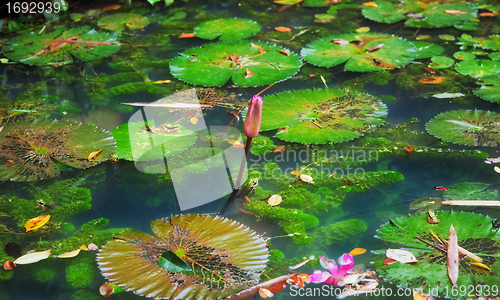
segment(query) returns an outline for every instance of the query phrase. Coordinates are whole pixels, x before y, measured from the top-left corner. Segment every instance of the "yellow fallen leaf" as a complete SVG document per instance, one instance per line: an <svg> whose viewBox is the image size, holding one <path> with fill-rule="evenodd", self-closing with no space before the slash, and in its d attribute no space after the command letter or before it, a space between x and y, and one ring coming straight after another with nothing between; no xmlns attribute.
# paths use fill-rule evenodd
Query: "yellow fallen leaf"
<svg viewBox="0 0 500 300"><path fill-rule="evenodd" d="M348 253L352 256L354 256L362 254L366 252L367 250L363 248L356 248L352 250Z"/></svg>
<svg viewBox="0 0 500 300"><path fill-rule="evenodd" d="M50 215L44 215L42 216L41 216L31 219L25 224L26 232L37 229L41 227L46 224L49 220L50 219Z"/></svg>
<svg viewBox="0 0 500 300"><path fill-rule="evenodd" d="M302 174L298 177L304 182L311 183L315 183L314 182L313 178L309 175L305 174Z"/></svg>
<svg viewBox="0 0 500 300"><path fill-rule="evenodd" d="M448 275L453 285L455 285L458 279L459 271L459 258L458 241L456 231L452 224L449 231L447 254L447 263Z"/></svg>
<svg viewBox="0 0 500 300"><path fill-rule="evenodd" d="M273 195L268 199L268 203L270 206L274 206L279 205L282 201L282 197L279 195L275 195L277 194Z"/></svg>
<svg viewBox="0 0 500 300"><path fill-rule="evenodd" d="M159 80L152 83L158 84L169 83L172 81L170 80Z"/></svg>
<svg viewBox="0 0 500 300"><path fill-rule="evenodd" d="M495 166L494 169L495 172L500 173L500 168L497 166Z"/></svg>
<svg viewBox="0 0 500 300"><path fill-rule="evenodd" d="M87 245L84 244L80 246L80 249L87 251L89 251L89 247L88 249Z"/></svg>
<svg viewBox="0 0 500 300"><path fill-rule="evenodd" d="M486 265L481 263L475 262L465 262L468 264L474 265L485 269L489 271L491 271L491 269Z"/></svg>
<svg viewBox="0 0 500 300"><path fill-rule="evenodd" d="M49 257L51 252L51 249L48 250L39 252L33 252L22 256L18 258L13 262L16 264L28 264L35 263L41 260L45 259Z"/></svg>
<svg viewBox="0 0 500 300"><path fill-rule="evenodd" d="M190 119L190 122L193 124L197 124L199 120L197 119L199 118L193 117Z"/></svg>
<svg viewBox="0 0 500 300"><path fill-rule="evenodd" d="M370 27L361 27L357 29L356 28L356 32L361 33L369 32L370 31Z"/></svg>
<svg viewBox="0 0 500 300"><path fill-rule="evenodd" d="M366 2L362 4L362 6L373 7L378 7L378 5L374 2Z"/></svg>
<svg viewBox="0 0 500 300"><path fill-rule="evenodd" d="M60 258L70 258L74 257L78 255L82 249L80 248L77 249L57 256L55 257Z"/></svg>
<svg viewBox="0 0 500 300"><path fill-rule="evenodd" d="M97 158L97 157L102 151L103 150L99 150L91 152L88 156L88 161L90 161L96 158Z"/></svg>

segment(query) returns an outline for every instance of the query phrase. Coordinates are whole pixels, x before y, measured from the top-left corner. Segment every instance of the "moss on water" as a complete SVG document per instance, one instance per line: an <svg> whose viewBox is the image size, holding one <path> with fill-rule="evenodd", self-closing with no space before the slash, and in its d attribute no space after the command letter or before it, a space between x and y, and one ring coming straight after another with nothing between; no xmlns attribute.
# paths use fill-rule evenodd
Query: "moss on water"
<svg viewBox="0 0 500 300"><path fill-rule="evenodd" d="M93 258L80 256L79 257L73 258L65 270L65 275L66 281L71 287L76 289L89 287L92 283L94 279L97 274L97 267L96 263Z"/></svg>
<svg viewBox="0 0 500 300"><path fill-rule="evenodd" d="M328 246L333 244L342 242L354 237L366 231L367 227L366 223L360 220L356 219L350 219L335 223L315 228L312 234L316 241Z"/></svg>

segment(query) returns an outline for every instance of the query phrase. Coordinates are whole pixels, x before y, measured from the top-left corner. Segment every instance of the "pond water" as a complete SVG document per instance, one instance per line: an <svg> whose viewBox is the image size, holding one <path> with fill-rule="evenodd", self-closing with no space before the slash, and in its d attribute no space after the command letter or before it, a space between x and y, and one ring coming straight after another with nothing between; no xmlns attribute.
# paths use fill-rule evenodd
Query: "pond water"
<svg viewBox="0 0 500 300"><path fill-rule="evenodd" d="M149 222L181 214L217 214L222 209L237 178L246 137L242 132L246 102L259 93L263 98L262 132L253 139L244 177L259 180L255 190L237 199L223 216L242 223L268 240L272 255L261 281L289 273L290 267L313 255L315 259L296 270L307 275L322 269L318 257L336 258L358 247L369 251L353 257L358 270L376 270L371 278L379 280L377 294L355 296L361 299L413 299L412 289L424 286L449 297L468 299L480 297L477 287L491 289L490 298L498 298L500 237L491 222L500 216L496 206L435 206L440 225L426 222L427 208L420 215L408 209L413 200L436 196L444 200L500 200L496 189L500 175L485 159L500 157L498 103L500 64L498 60L500 25L496 0L447 4L432 16L410 16L433 4L423 1L407 1L410 23L390 18L389 5L393 5L394 15L402 14L404 2L364 1L257 1L176 1L170 5L135 0L130 3L69 2L70 8L51 21L40 14L4 16L0 35L6 60L1 64L0 133L0 263L34 251L51 250L55 256L95 242L99 248L126 228L153 234ZM19 265L13 270L0 270L0 299L100 299L99 287L106 282L96 263L96 252L83 250L75 258L50 258L31 264ZM456 227L459 244L485 259L482 267L461 259L458 286L467 286L466 293L452 294L443 253L416 240L415 235L440 244L427 236L429 227L447 241L450 222ZM195 31L199 37L221 29L223 25L210 25L204 30L195 27L205 21L237 17L256 21L261 27L244 38L245 49L230 39L224 46L209 48L216 40L178 36ZM307 299L336 298L331 285L310 283L303 290L287 287L273 296L279 299ZM413 249L420 262L384 264L386 247ZM48 224L25 233L25 224L32 218L50 214ZM182 103L182 108L128 106L121 103L152 103ZM425 125L442 112L458 111L434 127ZM116 299L144 298L129 291L111 295ZM232 26L225 34L246 33L248 24ZM344 51L354 59L348 64L332 59ZM272 194L280 194L284 200L275 206L266 203ZM40 162L29 165L26 152L32 148ZM84 126L62 122L90 123L106 130L80 129ZM60 120L61 130L43 119ZM213 62L197 69L190 67L205 60ZM301 174L311 175L314 183L299 179ZM326 45L309 44L325 37ZM243 51L258 51L250 60ZM122 12L136 15L110 18ZM474 54L475 58L463 61L461 56ZM132 263L125 268L135 270L141 267ZM383 18L382 23L364 17ZM141 133L149 138L133 140ZM108 35L97 36L92 28ZM389 14L376 12L383 7ZM487 95L476 93L481 87ZM386 223L383 234L377 232Z"/></svg>

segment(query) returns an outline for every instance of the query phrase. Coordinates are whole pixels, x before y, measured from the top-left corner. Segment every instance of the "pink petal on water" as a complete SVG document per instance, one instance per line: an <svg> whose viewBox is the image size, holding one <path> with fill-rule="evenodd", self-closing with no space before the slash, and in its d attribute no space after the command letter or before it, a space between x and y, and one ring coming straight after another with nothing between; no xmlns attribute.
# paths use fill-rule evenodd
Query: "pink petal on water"
<svg viewBox="0 0 500 300"><path fill-rule="evenodd" d="M313 274L309 275L312 283L322 283L328 280L330 276L331 275L326 272L318 271L315 271Z"/></svg>

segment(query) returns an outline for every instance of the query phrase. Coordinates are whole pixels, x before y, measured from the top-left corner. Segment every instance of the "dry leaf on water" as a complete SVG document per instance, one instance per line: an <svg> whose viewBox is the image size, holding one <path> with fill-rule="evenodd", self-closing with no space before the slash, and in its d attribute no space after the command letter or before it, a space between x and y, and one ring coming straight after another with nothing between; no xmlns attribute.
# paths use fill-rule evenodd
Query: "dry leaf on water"
<svg viewBox="0 0 500 300"><path fill-rule="evenodd" d="M365 253L367 250L363 248L356 248L352 250L348 253L352 256L359 255Z"/></svg>
<svg viewBox="0 0 500 300"><path fill-rule="evenodd" d="M417 262L417 260L415 256L410 251L399 249L387 249L386 252L386 256L391 259L395 260L402 263L412 263Z"/></svg>
<svg viewBox="0 0 500 300"><path fill-rule="evenodd" d="M13 262L16 264L28 264L35 263L41 260L45 259L49 257L51 252L51 249L48 250L40 252L33 252L22 256L18 258Z"/></svg>
<svg viewBox="0 0 500 300"><path fill-rule="evenodd" d="M459 271L459 258L458 241L455 229L452 224L449 233L448 244L447 255L447 259L448 275L453 285L455 285L458 279Z"/></svg>
<svg viewBox="0 0 500 300"><path fill-rule="evenodd" d="M82 249L80 248L77 249L57 256L55 257L60 258L70 258L74 257L78 255Z"/></svg>
<svg viewBox="0 0 500 300"><path fill-rule="evenodd" d="M274 206L279 205L282 201L282 197L279 195L275 195L277 194L273 195L268 199L268 204L272 206Z"/></svg>
<svg viewBox="0 0 500 300"><path fill-rule="evenodd" d="M279 26L274 28L276 31L283 32L291 32L291 29L287 27Z"/></svg>

